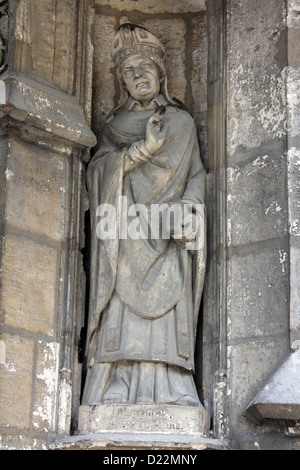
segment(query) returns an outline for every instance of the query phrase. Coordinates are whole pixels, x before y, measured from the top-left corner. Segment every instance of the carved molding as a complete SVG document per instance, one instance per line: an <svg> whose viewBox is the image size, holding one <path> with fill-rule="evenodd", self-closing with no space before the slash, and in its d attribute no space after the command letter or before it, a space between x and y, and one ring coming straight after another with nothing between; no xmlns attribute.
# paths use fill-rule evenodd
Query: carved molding
<svg viewBox="0 0 300 470"><path fill-rule="evenodd" d="M56 145L58 149L66 153L65 146L81 149L88 149L96 145L96 138L86 123L83 110L74 97L46 85L37 82L27 77L16 74L8 74L0 83L2 93L0 97L0 133L6 133L8 129L15 128L21 135L24 140L32 141L40 145L48 146L52 147Z"/></svg>
<svg viewBox="0 0 300 470"><path fill-rule="evenodd" d="M9 4L8 0L7 0L0 2L0 73L1 73L6 69L7 65L7 54L8 34L8 26L9 22L8 11Z"/></svg>
<svg viewBox="0 0 300 470"><path fill-rule="evenodd" d="M300 390L299 386L300 380L300 348L293 353L262 390L247 409L244 415L252 421L258 424L265 418L279 420L296 421L300 420ZM299 432L299 425L296 429L294 425L294 431Z"/></svg>

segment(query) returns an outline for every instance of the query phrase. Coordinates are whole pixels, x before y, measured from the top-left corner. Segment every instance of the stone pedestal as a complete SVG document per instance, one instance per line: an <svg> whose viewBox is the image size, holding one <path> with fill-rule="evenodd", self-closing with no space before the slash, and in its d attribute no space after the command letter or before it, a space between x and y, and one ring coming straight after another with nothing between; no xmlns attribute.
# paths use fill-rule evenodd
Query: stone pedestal
<svg viewBox="0 0 300 470"><path fill-rule="evenodd" d="M79 413L79 434L114 432L131 433L163 434L178 435L193 435L208 436L210 428L210 415L204 408L175 406L141 405L123 405L81 405Z"/></svg>
<svg viewBox="0 0 300 470"><path fill-rule="evenodd" d="M210 414L203 408L177 406L139 405L81 405L79 413L79 426L78 435L63 438L55 443L53 448L57 450L118 450L134 451L139 450L149 451L160 450L172 452L210 450L226 450L226 443L210 437Z"/></svg>

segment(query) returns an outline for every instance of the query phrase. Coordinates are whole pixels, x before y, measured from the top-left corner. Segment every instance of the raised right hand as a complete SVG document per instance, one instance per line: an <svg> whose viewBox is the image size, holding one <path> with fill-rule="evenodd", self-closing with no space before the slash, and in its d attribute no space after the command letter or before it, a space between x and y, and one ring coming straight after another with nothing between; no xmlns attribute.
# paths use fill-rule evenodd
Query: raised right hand
<svg viewBox="0 0 300 470"><path fill-rule="evenodd" d="M163 116L156 114L151 116L147 123L146 128L146 134L145 145L151 156L161 149L165 141L166 137L167 129L166 125L162 125Z"/></svg>

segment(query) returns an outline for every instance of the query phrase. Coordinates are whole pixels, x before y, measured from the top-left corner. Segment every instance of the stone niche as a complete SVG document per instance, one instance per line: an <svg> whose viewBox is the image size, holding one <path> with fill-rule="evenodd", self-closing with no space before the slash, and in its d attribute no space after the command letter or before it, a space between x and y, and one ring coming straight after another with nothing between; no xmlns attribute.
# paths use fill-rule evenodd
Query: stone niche
<svg viewBox="0 0 300 470"><path fill-rule="evenodd" d="M204 1L177 1L155 2L108 1L95 0L93 44L94 49L92 113L91 128L100 141L107 115L122 99L114 65L111 56L111 44L116 30L121 24L129 22L149 28L162 42L166 51L165 62L167 71L169 95L183 102L195 120L203 163L207 168L207 80L208 36L206 7ZM77 440L86 441L88 434L102 435L103 441L109 442L108 436L113 434L119 442L123 435L143 436L150 435L153 442L156 436L160 436L161 442L171 442L173 437L183 444L187 439L200 443L206 448L210 433L210 413L203 408L172 406L131 405L80 405L79 415L75 417ZM202 395L201 383L202 379L200 371L196 376L196 382L200 396ZM85 260L87 268L89 265L89 254L87 249ZM200 351L197 351L199 368L201 362ZM83 386L86 371L83 370Z"/></svg>

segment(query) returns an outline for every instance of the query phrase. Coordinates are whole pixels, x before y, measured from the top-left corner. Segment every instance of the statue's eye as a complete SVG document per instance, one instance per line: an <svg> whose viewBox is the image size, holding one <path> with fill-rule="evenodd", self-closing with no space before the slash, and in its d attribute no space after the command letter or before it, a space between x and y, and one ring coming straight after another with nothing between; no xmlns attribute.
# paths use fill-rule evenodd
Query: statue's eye
<svg viewBox="0 0 300 470"><path fill-rule="evenodd" d="M129 68L125 68L123 71L123 73L126 73L124 74L129 75L133 73L133 67L127 67Z"/></svg>
<svg viewBox="0 0 300 470"><path fill-rule="evenodd" d="M150 62L145 62L147 63L142 63L144 64L140 65L141 68L146 69L153 68L153 64Z"/></svg>

